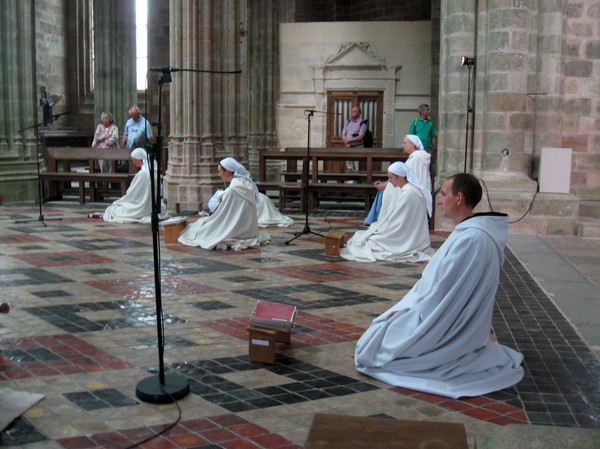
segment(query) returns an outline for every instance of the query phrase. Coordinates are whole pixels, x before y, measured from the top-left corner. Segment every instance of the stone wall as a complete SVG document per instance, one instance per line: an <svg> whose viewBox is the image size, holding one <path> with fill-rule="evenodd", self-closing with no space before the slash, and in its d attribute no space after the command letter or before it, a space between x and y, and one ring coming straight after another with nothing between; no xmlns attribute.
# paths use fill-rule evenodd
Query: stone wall
<svg viewBox="0 0 600 449"><path fill-rule="evenodd" d="M564 104L562 109L563 121L561 147L573 148L572 172L571 176L572 190L581 199L600 200L600 4L597 0L568 1L562 14L562 39L561 46L563 50L561 64L562 87Z"/></svg>
<svg viewBox="0 0 600 449"><path fill-rule="evenodd" d="M67 94L68 77L66 75L67 62L66 33L66 6L64 0L42 0L34 2L35 8L35 25L36 83L37 99L44 89L53 95L61 96L61 100L56 102L53 108L54 114L67 110L68 99ZM68 117L62 116L54 126L63 126L68 123ZM42 117L42 109L38 107L40 121Z"/></svg>
<svg viewBox="0 0 600 449"><path fill-rule="evenodd" d="M355 21L429 21L431 17L431 2L420 0L398 0L392 1L370 0L355 1L341 0L296 0L295 5L295 22L332 22Z"/></svg>
<svg viewBox="0 0 600 449"><path fill-rule="evenodd" d="M384 90L383 146L399 148L420 103L430 103L430 22L368 22L359 27L354 22L339 23L281 24L281 90L278 108L278 134L281 148L306 146L307 120L303 113L304 109L327 110L327 92L333 90ZM327 115L317 115L312 122L311 145L317 147L325 147Z"/></svg>

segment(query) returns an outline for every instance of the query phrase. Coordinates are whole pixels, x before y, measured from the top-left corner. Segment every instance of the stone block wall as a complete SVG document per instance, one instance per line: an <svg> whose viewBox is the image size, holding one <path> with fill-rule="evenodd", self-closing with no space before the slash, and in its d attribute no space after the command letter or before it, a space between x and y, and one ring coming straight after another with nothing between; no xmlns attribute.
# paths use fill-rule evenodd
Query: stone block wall
<svg viewBox="0 0 600 449"><path fill-rule="evenodd" d="M67 61L66 35L65 31L66 27L66 3L62 0L40 0L34 2L35 8L35 32L36 76L35 85L37 95L33 95L39 101L40 94L44 90L54 95L62 96L61 100L55 103L53 110L54 114L67 110L68 101L67 88L68 78L66 73ZM54 126L65 126L68 122L68 117L63 115ZM38 117L42 119L42 111L38 103Z"/></svg>
<svg viewBox="0 0 600 449"><path fill-rule="evenodd" d="M581 199L600 200L600 25L600 4L595 0L567 1L564 12L564 31L562 43L563 51L562 57L563 95L563 120L561 146L573 148L571 184L573 192Z"/></svg>
<svg viewBox="0 0 600 449"><path fill-rule="evenodd" d="M304 0L295 2L295 22L333 22L356 21L427 21L431 19L432 2L420 0L400 0L392 1L370 0L355 1L341 0Z"/></svg>

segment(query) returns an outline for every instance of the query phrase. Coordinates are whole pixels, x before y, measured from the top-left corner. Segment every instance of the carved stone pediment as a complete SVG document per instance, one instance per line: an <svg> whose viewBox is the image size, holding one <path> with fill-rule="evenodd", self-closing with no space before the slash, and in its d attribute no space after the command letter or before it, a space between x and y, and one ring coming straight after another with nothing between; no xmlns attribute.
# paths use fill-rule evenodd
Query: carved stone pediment
<svg viewBox="0 0 600 449"><path fill-rule="evenodd" d="M385 59L377 54L371 43L367 42L346 42L339 45L335 54L329 56L325 61L323 67L327 69L344 68L385 69L387 65Z"/></svg>

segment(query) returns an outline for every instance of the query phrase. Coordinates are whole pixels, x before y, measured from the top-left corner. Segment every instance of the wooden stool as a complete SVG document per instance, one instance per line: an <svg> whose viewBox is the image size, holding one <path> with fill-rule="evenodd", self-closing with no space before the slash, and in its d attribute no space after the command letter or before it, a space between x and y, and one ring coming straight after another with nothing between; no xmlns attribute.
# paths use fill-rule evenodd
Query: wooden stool
<svg viewBox="0 0 600 449"><path fill-rule="evenodd" d="M306 443L305 449L399 449L417 448L438 449L467 449L468 447L464 425L460 423L425 421L420 421L324 414L316 414L313 420Z"/></svg>
<svg viewBox="0 0 600 449"><path fill-rule="evenodd" d="M164 237L165 243L177 243L179 234L186 228L187 222L187 217L177 217L177 218L166 220L160 224L164 227Z"/></svg>
<svg viewBox="0 0 600 449"><path fill-rule="evenodd" d="M275 359L275 343L278 342L289 344L291 340L291 331L287 332L261 327L255 325L251 325L247 328L249 335L248 334L249 354L249 361L273 364Z"/></svg>

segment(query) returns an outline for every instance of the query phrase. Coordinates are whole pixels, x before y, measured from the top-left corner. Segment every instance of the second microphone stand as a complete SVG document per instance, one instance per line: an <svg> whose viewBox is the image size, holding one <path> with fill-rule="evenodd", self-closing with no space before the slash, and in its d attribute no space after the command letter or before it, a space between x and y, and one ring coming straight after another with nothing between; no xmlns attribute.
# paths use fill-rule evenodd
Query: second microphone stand
<svg viewBox="0 0 600 449"><path fill-rule="evenodd" d="M187 396L190 391L189 383L187 379L175 373L165 373L164 358L164 321L162 303L161 284L159 228L159 216L162 200L162 195L160 185L160 172L163 142L161 116L162 102L162 87L165 82L170 82L171 78L169 72L159 79L158 131L156 142L153 149L149 153L150 187L151 187L152 207L151 224L152 232L155 292L159 370L158 375L145 378L138 383L136 389L136 395L141 401L157 404L169 403Z"/></svg>
<svg viewBox="0 0 600 449"><path fill-rule="evenodd" d="M468 172L467 171L468 149L469 139L469 127L470 117L473 111L471 104L470 93L471 95L471 70L474 64L474 59L469 59L466 63L468 70L468 77L467 98L466 119L465 136L464 159L464 173Z"/></svg>
<svg viewBox="0 0 600 449"><path fill-rule="evenodd" d="M314 235L323 237L323 235L312 231L309 224L309 197L310 187L309 183L310 173L310 165L311 161L310 148L311 124L311 118L314 114L315 111L308 110L306 111L307 117L307 150L306 159L303 160L302 176L304 180L304 185L303 189L304 193L303 198L303 205L305 213L305 224L303 229L300 233L296 233L293 238L284 243L288 245L297 238L303 235Z"/></svg>
<svg viewBox="0 0 600 449"><path fill-rule="evenodd" d="M47 226L46 221L49 220L56 220L54 221L62 220L62 218L45 218L42 208L43 196L42 192L43 190L41 178L41 164L39 142L39 128L43 126L51 126L53 121L59 117L69 113L66 112L52 116L50 111L50 116L48 120L45 120L45 123L40 123L21 129L20 133L33 128L35 132L36 146L37 178L37 191L38 199L39 215L37 220L45 227ZM35 220L18 220L14 222L21 224L30 222Z"/></svg>

